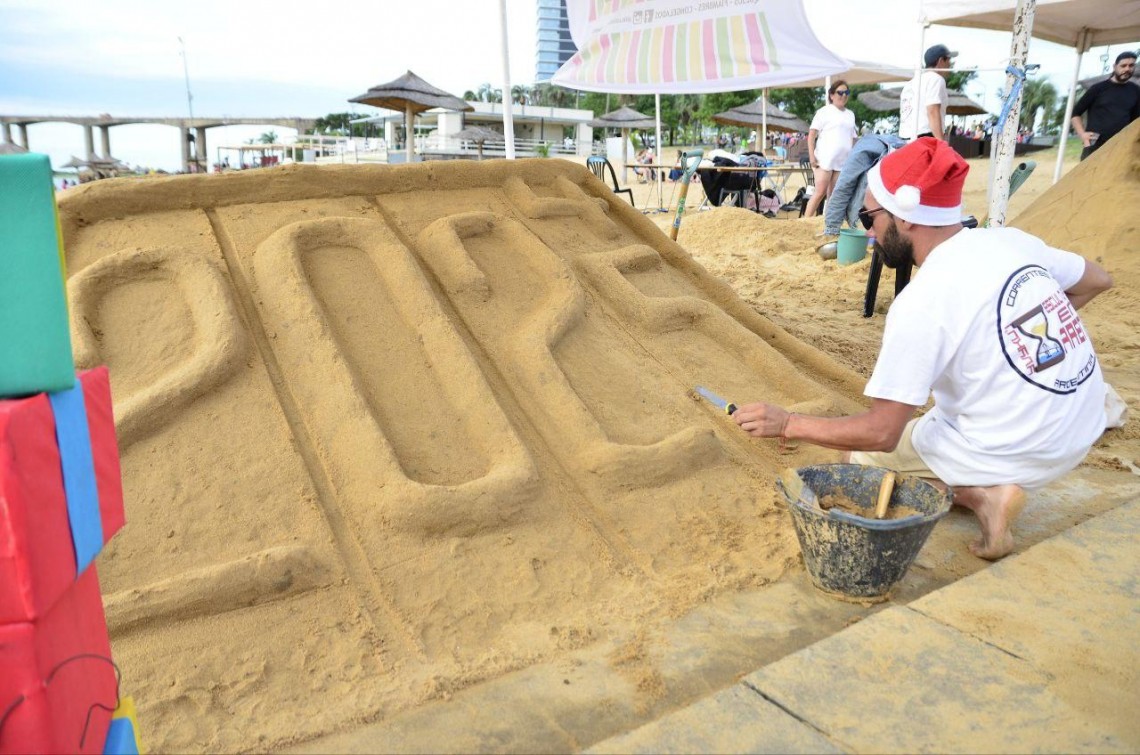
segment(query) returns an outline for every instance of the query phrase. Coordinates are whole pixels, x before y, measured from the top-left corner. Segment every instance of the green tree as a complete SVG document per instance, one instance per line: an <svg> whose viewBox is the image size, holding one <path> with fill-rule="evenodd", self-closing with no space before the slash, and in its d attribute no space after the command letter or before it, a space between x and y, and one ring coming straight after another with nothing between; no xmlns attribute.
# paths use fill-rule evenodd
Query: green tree
<svg viewBox="0 0 1140 755"><path fill-rule="evenodd" d="M951 71L946 77L947 86L948 90L960 92L964 92L967 83L975 79L977 75L977 71L973 70L964 70L960 71Z"/></svg>
<svg viewBox="0 0 1140 755"><path fill-rule="evenodd" d="M314 132L320 134L333 134L348 135L352 127L350 121L357 116L352 113L346 112L340 113L331 113L316 119L314 126Z"/></svg>
<svg viewBox="0 0 1140 755"><path fill-rule="evenodd" d="M826 104L826 99L823 87L779 88L769 90L769 101L778 107L810 123L816 111Z"/></svg>
<svg viewBox="0 0 1140 755"><path fill-rule="evenodd" d="M262 144L273 144L277 142L278 138L278 134L274 131L263 132L258 138L258 142Z"/></svg>
<svg viewBox="0 0 1140 755"><path fill-rule="evenodd" d="M502 90L494 87L489 83L482 83L479 87L476 93L474 99L483 102L500 103L503 101L502 96Z"/></svg>
<svg viewBox="0 0 1140 755"><path fill-rule="evenodd" d="M1021 109L1019 120L1019 127L1032 127L1037 109L1042 106L1044 110L1042 123L1046 131L1050 133L1059 125L1059 121L1064 115L1058 112L1058 105L1059 95L1053 84L1047 79L1028 79L1023 83Z"/></svg>

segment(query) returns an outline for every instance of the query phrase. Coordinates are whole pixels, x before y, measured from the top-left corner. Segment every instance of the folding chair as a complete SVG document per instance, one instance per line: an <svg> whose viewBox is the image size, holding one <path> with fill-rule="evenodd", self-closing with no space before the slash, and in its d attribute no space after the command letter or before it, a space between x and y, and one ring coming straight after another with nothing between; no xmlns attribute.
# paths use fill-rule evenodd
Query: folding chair
<svg viewBox="0 0 1140 755"><path fill-rule="evenodd" d="M806 207L811 197L817 188L815 182L814 172L811 167L808 156L802 156L799 162L807 189L801 199L800 210L799 216L802 218L806 211ZM817 210L817 214L823 214L825 198L820 204Z"/></svg>
<svg viewBox="0 0 1140 755"><path fill-rule="evenodd" d="M599 156L588 156L586 162L587 166L594 175L601 181L607 184L607 173L615 194L625 193L628 194L631 205L636 206L633 197L632 189L628 188L619 188L616 173L607 158Z"/></svg>

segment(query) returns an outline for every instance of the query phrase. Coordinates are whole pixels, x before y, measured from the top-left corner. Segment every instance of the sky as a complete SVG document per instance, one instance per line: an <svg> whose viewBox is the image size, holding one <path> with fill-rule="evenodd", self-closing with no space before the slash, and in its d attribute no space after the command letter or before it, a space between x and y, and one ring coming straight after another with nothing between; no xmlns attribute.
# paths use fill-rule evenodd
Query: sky
<svg viewBox="0 0 1140 755"><path fill-rule="evenodd" d="M195 116L316 116L353 110L363 115L382 112L346 100L411 70L434 85L459 95L487 81L501 88L504 76L499 0L436 0L269 4L244 0L201 0L164 4L151 0L0 0L0 115L93 115L182 117L188 115L187 73ZM920 54L919 0L803 0L807 16L821 42L843 57L911 67ZM960 52L955 66L991 69L967 87L967 95L997 113L1011 33L933 26L926 30L925 46L941 42ZM179 131L167 126L117 126L110 131L113 156L131 164L176 170L180 164ZM533 84L536 17L534 0L506 0L511 84ZM28 127L32 150L48 153L57 166L85 150L81 126L45 123ZM1029 57L1061 92L1068 89L1076 57L1072 49L1034 39ZM266 126L228 127L209 130L210 152L217 145L242 143L271 128ZM1085 53L1080 77L1100 74L1105 47ZM1126 45L1108 48L1109 63ZM274 128L284 138L294 133L290 129Z"/></svg>

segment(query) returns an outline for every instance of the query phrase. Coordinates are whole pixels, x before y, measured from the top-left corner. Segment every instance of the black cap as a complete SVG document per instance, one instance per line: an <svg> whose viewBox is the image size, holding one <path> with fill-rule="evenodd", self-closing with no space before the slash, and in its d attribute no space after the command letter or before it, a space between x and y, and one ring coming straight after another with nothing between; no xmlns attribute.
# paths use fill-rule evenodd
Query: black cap
<svg viewBox="0 0 1140 755"><path fill-rule="evenodd" d="M1132 51L1124 51L1118 55L1115 61L1114 65L1119 64L1122 60L1129 59L1137 60L1137 54Z"/></svg>
<svg viewBox="0 0 1140 755"><path fill-rule="evenodd" d="M924 55L924 64L926 68L932 68L937 64L940 58L953 58L958 55L958 51L952 51L946 46L942 44L938 44L927 49Z"/></svg>

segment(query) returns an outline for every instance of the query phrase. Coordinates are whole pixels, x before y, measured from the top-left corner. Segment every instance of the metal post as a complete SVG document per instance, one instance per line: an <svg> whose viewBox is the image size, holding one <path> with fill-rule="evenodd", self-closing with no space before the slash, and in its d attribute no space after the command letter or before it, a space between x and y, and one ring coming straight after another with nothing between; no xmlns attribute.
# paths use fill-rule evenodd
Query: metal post
<svg viewBox="0 0 1140 755"><path fill-rule="evenodd" d="M1053 178L1053 184L1057 183L1060 179L1062 171L1068 135L1071 128L1072 115L1075 104L1075 93L1084 52L1088 49L1088 42L1089 32L1086 28L1081 34L1076 51L1073 75L1069 90L1064 118L1061 124L1059 148Z"/></svg>
<svg viewBox="0 0 1140 755"><path fill-rule="evenodd" d="M188 106L189 120L188 127L193 125L194 116L192 103L193 99L191 91L188 73L188 65L185 45L182 38L179 35L178 39L181 49L180 53L183 61L185 84ZM184 168L188 170L190 161L189 143L189 139L184 139L183 146ZM189 131L184 132L184 136L188 136ZM196 153L200 156L200 152Z"/></svg>
<svg viewBox="0 0 1140 755"><path fill-rule="evenodd" d="M656 141L656 162L658 166L663 166L661 118L661 98L659 93L655 93ZM665 211L663 199L663 185L664 177L662 168L658 167L656 171L659 202L659 211Z"/></svg>
<svg viewBox="0 0 1140 755"><path fill-rule="evenodd" d="M994 176L989 205L989 223L992 228L1005 226L1013 161L1017 138L1022 89L1018 86L1015 98L1009 110L1001 133L994 136L997 141L994 157ZM1018 0L1014 21L1010 60L1010 65L1024 72L1026 64L1035 11L1036 0ZM1009 73L1006 83L1006 92L1012 93L1018 78Z"/></svg>

